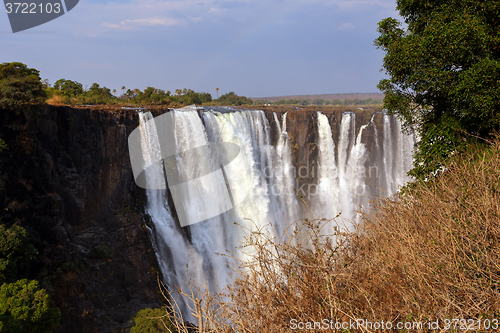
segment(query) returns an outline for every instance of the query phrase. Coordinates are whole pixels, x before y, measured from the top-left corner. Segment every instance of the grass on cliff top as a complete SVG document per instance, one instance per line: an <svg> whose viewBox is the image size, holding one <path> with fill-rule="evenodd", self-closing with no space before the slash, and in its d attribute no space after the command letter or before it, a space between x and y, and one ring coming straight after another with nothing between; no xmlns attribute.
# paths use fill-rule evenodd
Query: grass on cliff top
<svg viewBox="0 0 500 333"><path fill-rule="evenodd" d="M446 328L446 324L480 333L499 326L500 307L500 139L486 148L456 157L442 176L407 190L403 196L381 200L376 208L363 217L363 221L353 233L339 232L335 243L319 234L322 221L299 221L311 237L307 247L295 239L279 244L257 232L248 233L248 244L255 247L256 251L244 274L227 290L215 295L204 294L201 301L205 332L289 332L295 323L308 321L310 326L325 319L346 323L360 319L375 322L391 322L395 327L388 331L406 331L394 329L398 322L408 323L406 332L437 332ZM379 331L369 326L359 326L356 332ZM322 331L349 332L330 327ZM183 324L178 324L178 332L187 332ZM440 330L429 323L438 319ZM447 319L463 319L457 324ZM193 309L195 316L200 311ZM481 329L477 326L481 318Z"/></svg>

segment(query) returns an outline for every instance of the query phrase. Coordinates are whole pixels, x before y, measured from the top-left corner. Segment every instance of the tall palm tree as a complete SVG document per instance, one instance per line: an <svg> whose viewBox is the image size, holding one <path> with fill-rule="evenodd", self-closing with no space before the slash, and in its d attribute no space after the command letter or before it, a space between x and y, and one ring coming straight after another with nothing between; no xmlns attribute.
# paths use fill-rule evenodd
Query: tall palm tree
<svg viewBox="0 0 500 333"><path fill-rule="evenodd" d="M123 96L125 93L126 87L124 86L121 87L122 93Z"/></svg>
<svg viewBox="0 0 500 333"><path fill-rule="evenodd" d="M116 89L112 89L114 90L112 91L114 96L116 97L116 94L117 90Z"/></svg>
<svg viewBox="0 0 500 333"><path fill-rule="evenodd" d="M218 95L219 89L217 86L216 88L215 91L216 89L217 98L218 100Z"/></svg>

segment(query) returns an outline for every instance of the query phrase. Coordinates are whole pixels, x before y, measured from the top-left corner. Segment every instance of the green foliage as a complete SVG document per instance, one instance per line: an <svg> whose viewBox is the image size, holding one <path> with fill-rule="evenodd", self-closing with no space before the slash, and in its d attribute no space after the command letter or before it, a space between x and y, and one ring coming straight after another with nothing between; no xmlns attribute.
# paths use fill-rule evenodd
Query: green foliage
<svg viewBox="0 0 500 333"><path fill-rule="evenodd" d="M191 91L184 95L184 103L187 105L192 104L196 104L200 105L204 103L208 103L212 101L212 96L208 93L197 93L193 91Z"/></svg>
<svg viewBox="0 0 500 333"><path fill-rule="evenodd" d="M464 149L466 141L472 141L472 137L487 137L500 128L500 23L500 2L472 0L465 1L397 0L397 8L407 24L407 28L403 29L400 22L392 18L387 18L378 23L380 36L375 40L375 45L386 52L383 67L390 78L379 81L378 88L385 93L384 106L390 114L397 113L407 128L414 127L420 134L422 139L418 145L415 160L416 167L411 173L415 176L422 178L437 170L449 156Z"/></svg>
<svg viewBox="0 0 500 333"><path fill-rule="evenodd" d="M100 87L100 85L94 82L89 89L85 94L83 99L80 99L83 104L107 104L114 99L110 89L106 87Z"/></svg>
<svg viewBox="0 0 500 333"><path fill-rule="evenodd" d="M169 313L164 309L155 308L157 309L145 309L138 312L133 318L135 325L131 328L130 333L145 333L168 332L175 332L175 331L170 321Z"/></svg>
<svg viewBox="0 0 500 333"><path fill-rule="evenodd" d="M239 96L234 93L234 92L230 92L220 96L217 100L217 101L219 105L233 105L237 106L245 104L252 104L253 102L251 99L244 96Z"/></svg>
<svg viewBox="0 0 500 333"><path fill-rule="evenodd" d="M0 139L0 152L2 152L4 150L8 149L8 147L4 140L2 139Z"/></svg>
<svg viewBox="0 0 500 333"><path fill-rule="evenodd" d="M136 89L127 89L122 85L123 96L116 98L108 87L102 87L95 82L87 91L83 91L81 83L64 79L60 79L55 83L53 88L48 88L47 91L51 96L56 95L61 96L55 101L64 104L78 104L76 105L89 104L93 105L100 104L128 104L132 103L140 105L171 105L175 107L184 105L209 103L213 100L209 93L199 93L195 92L191 89L176 89L177 96L172 96L170 92L160 89L152 87L148 87L143 91Z"/></svg>
<svg viewBox="0 0 500 333"><path fill-rule="evenodd" d="M0 109L3 109L13 111L18 114L22 111L29 109L30 105L43 103L46 95L42 87L42 83L38 71L32 68L28 68L25 64L17 62L13 62L11 63L4 63L0 64Z"/></svg>
<svg viewBox="0 0 500 333"><path fill-rule="evenodd" d="M37 252L33 245L30 244L26 230L20 226L14 225L8 228L4 225L0 225L0 283L16 281L22 270L26 269L30 260L33 259Z"/></svg>
<svg viewBox="0 0 500 333"><path fill-rule="evenodd" d="M4 283L0 288L0 332L15 333L21 332L28 333L39 333L50 332L58 325L60 317L59 309L51 308L49 296L44 289L40 289L37 281L31 281L24 279L10 284Z"/></svg>
<svg viewBox="0 0 500 333"><path fill-rule="evenodd" d="M78 96L84 93L84 91L81 83L74 81L63 79L59 79L61 80L57 80L54 84L54 89L58 90L60 94L66 96L71 97Z"/></svg>
<svg viewBox="0 0 500 333"><path fill-rule="evenodd" d="M211 95L207 93L199 93L195 92L191 89L176 89L177 96L172 96L170 91L165 92L164 90L152 87L148 87L142 92L138 89L130 90L129 88L125 94L129 101L137 104L146 105L169 105L178 106L183 105L198 104L200 105L212 101Z"/></svg>
<svg viewBox="0 0 500 333"><path fill-rule="evenodd" d="M159 105L168 97L167 93L163 90L152 87L148 87L142 92L137 89L136 92L136 96L134 96L133 101L136 103L142 104Z"/></svg>

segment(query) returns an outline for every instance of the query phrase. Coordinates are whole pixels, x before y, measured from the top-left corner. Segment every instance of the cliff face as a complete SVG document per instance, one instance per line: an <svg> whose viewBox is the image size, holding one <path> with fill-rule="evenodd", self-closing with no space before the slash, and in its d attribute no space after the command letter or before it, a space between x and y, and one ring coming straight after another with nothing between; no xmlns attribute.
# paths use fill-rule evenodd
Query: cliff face
<svg viewBox="0 0 500 333"><path fill-rule="evenodd" d="M0 199L3 222L9 224L18 223L27 229L39 253L28 274L30 278L36 278L42 281L42 286L50 291L54 304L62 310L60 332L100 332L123 331L130 326L130 318L140 309L159 306L162 298L157 294L156 260L150 244L149 235L140 215L134 210L133 193L135 189L128 153L127 138L131 131L137 127L138 117L134 110L105 110L47 106L39 109L39 115L22 119L4 118L0 132L10 149L0 153Z"/></svg>
<svg viewBox="0 0 500 333"><path fill-rule="evenodd" d="M161 306L162 299L158 292L156 259L140 212L144 190L135 187L128 152L128 136L138 125L137 111L109 107L97 108L74 108L62 106L47 106L39 108L39 114L20 119L4 113L0 129L0 137L6 141L9 149L0 153L0 200L3 224L18 223L26 228L39 254L28 273L28 277L39 279L52 296L54 303L62 311L60 332L124 332L131 326L131 316L141 309ZM287 130L291 139L294 163L297 169L304 165L309 171L313 162L317 162L318 150L316 145L318 129L316 112L319 108L291 109L266 107L264 111L270 123L273 143L277 142L277 129L273 115L275 111L281 123L283 114L287 112ZM329 118L333 134L338 139L343 109L325 108L322 112ZM368 123L373 112L356 111L357 127ZM317 175L308 171L306 176L298 178L298 186L317 181ZM374 144L375 132L368 127L365 137L368 150ZM167 111L163 109L153 109L154 116ZM381 117L376 117L375 121L380 127ZM381 143L381 130L378 134Z"/></svg>

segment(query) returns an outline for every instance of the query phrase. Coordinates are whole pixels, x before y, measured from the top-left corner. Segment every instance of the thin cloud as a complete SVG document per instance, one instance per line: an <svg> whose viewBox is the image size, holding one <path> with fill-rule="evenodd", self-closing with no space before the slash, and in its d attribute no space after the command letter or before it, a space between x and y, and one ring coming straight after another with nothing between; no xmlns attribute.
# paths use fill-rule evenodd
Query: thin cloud
<svg viewBox="0 0 500 333"><path fill-rule="evenodd" d="M225 12L226 10L219 8L214 8L212 7L207 13L219 14Z"/></svg>
<svg viewBox="0 0 500 333"><path fill-rule="evenodd" d="M347 23L342 24L339 28L339 30L351 30L356 28L357 27L353 24L349 22Z"/></svg>
<svg viewBox="0 0 500 333"><path fill-rule="evenodd" d="M375 7L383 9L394 9L394 0L374 1L366 1L360 0L362 1L344 0L332 0L325 3L330 4L336 5L342 10L362 10L366 8L371 8Z"/></svg>
<svg viewBox="0 0 500 333"><path fill-rule="evenodd" d="M105 22L102 25L103 28L111 29L128 30L138 27L161 26L170 26L177 25L181 24L181 21L173 18L165 17L152 17L150 18L132 19L121 21L120 23L116 24Z"/></svg>

